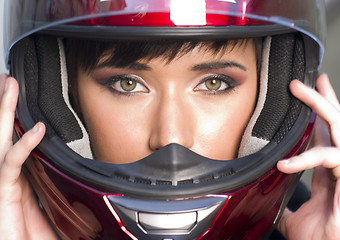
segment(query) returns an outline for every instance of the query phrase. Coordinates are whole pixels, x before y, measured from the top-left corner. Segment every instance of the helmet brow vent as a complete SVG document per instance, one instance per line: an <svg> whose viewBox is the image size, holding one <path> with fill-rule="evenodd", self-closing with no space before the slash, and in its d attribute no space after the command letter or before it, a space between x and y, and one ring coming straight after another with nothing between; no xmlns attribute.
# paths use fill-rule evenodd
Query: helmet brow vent
<svg viewBox="0 0 340 240"><path fill-rule="evenodd" d="M172 185L172 182L171 181L161 180L156 180L156 185Z"/></svg>
<svg viewBox="0 0 340 240"><path fill-rule="evenodd" d="M235 174L235 171L231 168L227 168L226 170L219 172L219 177L224 177Z"/></svg>
<svg viewBox="0 0 340 240"><path fill-rule="evenodd" d="M194 180L192 179L188 179L186 180L178 181L178 185L193 184L194 182Z"/></svg>
<svg viewBox="0 0 340 240"><path fill-rule="evenodd" d="M134 178L133 182L138 183L150 185L152 182L150 179L135 177L137 178Z"/></svg>
<svg viewBox="0 0 340 240"><path fill-rule="evenodd" d="M187 179L176 181L165 180L159 179L152 179L144 178L140 177L128 176L126 174L116 171L112 174L116 177L122 180L129 181L134 183L150 185L157 185L162 186L169 185L167 186L173 185L173 186L190 184L194 184L212 181L220 178L227 177L236 173L235 172L232 168L228 168L223 171L221 171L217 173L212 173L199 177Z"/></svg>

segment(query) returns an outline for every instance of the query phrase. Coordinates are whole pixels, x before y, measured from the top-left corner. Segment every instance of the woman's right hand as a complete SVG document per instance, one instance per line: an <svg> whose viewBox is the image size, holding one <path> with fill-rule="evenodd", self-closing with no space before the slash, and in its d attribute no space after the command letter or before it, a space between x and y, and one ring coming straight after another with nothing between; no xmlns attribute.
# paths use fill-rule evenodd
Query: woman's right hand
<svg viewBox="0 0 340 240"><path fill-rule="evenodd" d="M52 228L49 224L46 217L41 211L39 207L34 194L28 182L25 177L21 172L22 165L33 149L39 144L45 133L45 127L43 123L38 123L20 139L17 143L13 144L13 128L16 106L18 95L18 85L16 80L2 73L0 76L0 233L1 239L11 240L36 239L57 239L57 238Z"/></svg>

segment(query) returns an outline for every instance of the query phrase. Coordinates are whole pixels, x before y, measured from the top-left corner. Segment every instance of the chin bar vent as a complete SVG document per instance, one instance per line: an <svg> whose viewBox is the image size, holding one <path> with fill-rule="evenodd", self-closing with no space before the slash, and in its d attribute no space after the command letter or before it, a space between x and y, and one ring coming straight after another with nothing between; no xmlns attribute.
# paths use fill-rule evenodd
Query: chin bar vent
<svg viewBox="0 0 340 240"><path fill-rule="evenodd" d="M171 240L196 239L203 235L210 227L222 207L228 199L227 197L219 196L210 196L201 198L193 199L166 201L143 200L117 196L110 196L108 198L114 209L119 216L125 228L127 229L135 236L139 239L158 240Z"/></svg>

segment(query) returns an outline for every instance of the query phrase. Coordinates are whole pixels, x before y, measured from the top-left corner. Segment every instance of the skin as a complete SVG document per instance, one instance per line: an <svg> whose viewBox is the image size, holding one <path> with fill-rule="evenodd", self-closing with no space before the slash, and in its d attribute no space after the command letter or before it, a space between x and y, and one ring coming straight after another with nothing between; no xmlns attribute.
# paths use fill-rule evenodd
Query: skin
<svg viewBox="0 0 340 240"><path fill-rule="evenodd" d="M289 239L334 239L339 236L340 226L340 182L339 178L340 134L340 105L330 84L327 75L321 75L317 81L317 91L305 86L297 81L293 81L290 86L291 92L315 111L318 116L315 128L313 145L311 149L298 156L280 161L277 166L280 171L288 174L311 168L315 168L312 184L312 195L311 200L304 204L298 211L291 213L286 210L278 225L278 229ZM40 122L31 130L26 133L18 142L13 145L12 137L16 103L18 95L18 86L16 80L5 75L0 75L0 231L2 239L20 240L25 239L57 239L48 223L39 209L32 192L24 176L20 174L21 167L28 155L40 142L45 132L45 126Z"/></svg>
<svg viewBox="0 0 340 240"><path fill-rule="evenodd" d="M3 74L0 77L0 168L0 230L2 239L58 239L39 208L32 190L24 176L20 173L22 164L29 154L41 140L45 132L45 126L41 123L37 123L35 127L26 133L23 138L13 145L12 138L14 120L16 104L18 96L18 85L15 79L11 78Z"/></svg>
<svg viewBox="0 0 340 240"><path fill-rule="evenodd" d="M318 92L310 88L305 86L299 81L293 81L290 85L291 92L298 98L314 110L318 116L316 121L312 147L307 151L290 159L280 161L277 166L279 170L285 173L293 173L307 169L314 168L311 190L312 195L311 199L300 207L296 212L292 213L286 209L279 223L278 227L287 239L297 240L298 239L338 239L340 232L340 159L340 104L326 74L322 74L318 79L316 85Z"/></svg>
<svg viewBox="0 0 340 240"><path fill-rule="evenodd" d="M178 57L169 63L161 58L153 59L148 62L142 60L130 67L125 68L107 67L99 67L88 73L81 70L78 73L78 93L79 103L90 137L93 151L96 158L101 161L113 163L126 163L138 160L171 143L176 143L186 147L195 152L207 157L222 160L235 158L239 147L240 140L255 106L257 94L257 77L255 49L252 41L248 41L245 45L223 50L217 55L205 49L195 48L192 52ZM135 79L140 82L133 91L126 91L120 84ZM219 88L208 84L212 81L218 81L214 85L221 84ZM128 76L121 80L121 75Z"/></svg>

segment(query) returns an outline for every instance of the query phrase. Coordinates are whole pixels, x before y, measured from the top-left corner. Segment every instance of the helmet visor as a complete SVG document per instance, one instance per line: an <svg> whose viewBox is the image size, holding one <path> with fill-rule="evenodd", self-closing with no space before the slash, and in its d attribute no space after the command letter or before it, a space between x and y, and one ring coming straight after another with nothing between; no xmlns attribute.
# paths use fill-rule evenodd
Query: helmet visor
<svg viewBox="0 0 340 240"><path fill-rule="evenodd" d="M24 37L38 31L51 31L55 33L79 36L83 34L88 37L95 34L115 37L125 35L144 37L151 36L176 36L189 34L195 37L208 34L213 35L224 33L225 36L234 37L248 37L273 34L284 31L294 30L304 33L316 41L320 47L320 59L323 55L326 31L324 13L324 2L320 0L312 1L304 0L296 1L292 0L280 1L246 0L189 0L185 1L177 0L94 0L87 1L69 0L46 0L42 1L34 0L9 0L5 2L4 27L4 47L7 51L5 58L7 63L8 52L13 44ZM219 28L219 32L211 31L211 27ZM146 31L150 27L157 30ZM188 31L187 28L193 28L193 31ZM139 31L133 27L138 27ZM247 27L246 32L243 27ZM173 28L170 32L169 27Z"/></svg>

